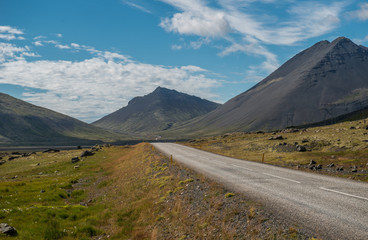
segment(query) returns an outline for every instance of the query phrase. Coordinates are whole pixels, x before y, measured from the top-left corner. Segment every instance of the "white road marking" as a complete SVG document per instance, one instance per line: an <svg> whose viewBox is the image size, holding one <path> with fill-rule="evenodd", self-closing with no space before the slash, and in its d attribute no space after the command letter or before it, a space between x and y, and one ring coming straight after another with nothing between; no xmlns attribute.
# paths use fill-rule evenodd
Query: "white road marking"
<svg viewBox="0 0 368 240"><path fill-rule="evenodd" d="M254 171L251 169L247 168L233 164L230 164L235 167L244 169L250 171Z"/></svg>
<svg viewBox="0 0 368 240"><path fill-rule="evenodd" d="M263 174L265 175L281 179L289 181L300 184L301 182L286 178L270 174L264 173Z"/></svg>
<svg viewBox="0 0 368 240"><path fill-rule="evenodd" d="M322 187L318 187L323 190L332 192L348 196L364 200L367 200L368 202L368 198L363 197L359 196L346 193L330 189L329 189Z"/></svg>

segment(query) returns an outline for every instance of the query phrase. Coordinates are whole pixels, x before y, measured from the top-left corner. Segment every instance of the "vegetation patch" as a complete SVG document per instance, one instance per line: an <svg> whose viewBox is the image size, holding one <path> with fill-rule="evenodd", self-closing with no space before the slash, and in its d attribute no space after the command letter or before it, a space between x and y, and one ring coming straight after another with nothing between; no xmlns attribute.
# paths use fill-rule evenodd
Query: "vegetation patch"
<svg viewBox="0 0 368 240"><path fill-rule="evenodd" d="M230 133L224 135L193 140L183 144L200 149L226 156L291 168L306 171L353 179L368 182L368 119L350 121L326 126L301 129L287 129L277 132L263 133L265 132L247 133Z"/></svg>

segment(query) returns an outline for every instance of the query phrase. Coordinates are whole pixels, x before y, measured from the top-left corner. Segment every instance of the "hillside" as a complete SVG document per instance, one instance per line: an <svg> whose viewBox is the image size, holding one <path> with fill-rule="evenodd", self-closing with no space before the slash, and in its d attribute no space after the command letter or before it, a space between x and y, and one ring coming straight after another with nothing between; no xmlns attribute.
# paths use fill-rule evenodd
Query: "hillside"
<svg viewBox="0 0 368 240"><path fill-rule="evenodd" d="M205 114L217 108L219 104L193 96L164 88L158 87L156 90L149 94L142 97L137 97L132 99L127 106L120 109L114 112L93 123L94 126L100 127L109 130L122 133L129 133L142 136L149 136L158 132L167 130L178 124Z"/></svg>
<svg viewBox="0 0 368 240"><path fill-rule="evenodd" d="M212 112L195 121L176 130L177 133L186 134L189 130L192 136L209 135L238 131L273 130L293 126L304 125L324 121L364 109L368 106L368 51L366 47L356 45L349 39L341 37L332 42L322 41L296 55L259 83L252 88L230 100Z"/></svg>
<svg viewBox="0 0 368 240"><path fill-rule="evenodd" d="M67 145L92 144L96 142L117 140L118 136L101 129L62 114L40 107L31 104L4 94L0 93L0 145L21 145L25 146L36 145Z"/></svg>

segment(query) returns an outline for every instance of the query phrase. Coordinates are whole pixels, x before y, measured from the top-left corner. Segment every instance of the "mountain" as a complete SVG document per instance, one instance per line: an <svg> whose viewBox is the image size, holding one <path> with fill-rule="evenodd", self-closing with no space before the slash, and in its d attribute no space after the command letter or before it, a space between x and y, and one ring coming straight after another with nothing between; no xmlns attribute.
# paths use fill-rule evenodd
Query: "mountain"
<svg viewBox="0 0 368 240"><path fill-rule="evenodd" d="M96 127L67 116L41 107L36 106L18 99L12 97L6 94L0 93L0 145L20 145L25 146L42 145L46 146L57 145L67 146L85 144L93 144L97 142L108 141L114 141L118 136Z"/></svg>
<svg viewBox="0 0 368 240"><path fill-rule="evenodd" d="M184 133L189 131L192 135L206 135L219 134L232 131L274 130L292 126L306 125L317 122L321 122L357 111L368 107L368 48L354 44L351 40L341 36L332 42L322 41L296 55L267 77L249 90L233 98L212 112L192 122L177 129L176 133Z"/></svg>
<svg viewBox="0 0 368 240"><path fill-rule="evenodd" d="M99 127L117 132L128 133L132 133L138 135L145 136L169 129L174 126L174 125L205 114L217 108L219 104L193 96L164 88L159 87L151 93L142 97L136 97L131 100L126 107L124 107L112 113L93 123L92 124Z"/></svg>

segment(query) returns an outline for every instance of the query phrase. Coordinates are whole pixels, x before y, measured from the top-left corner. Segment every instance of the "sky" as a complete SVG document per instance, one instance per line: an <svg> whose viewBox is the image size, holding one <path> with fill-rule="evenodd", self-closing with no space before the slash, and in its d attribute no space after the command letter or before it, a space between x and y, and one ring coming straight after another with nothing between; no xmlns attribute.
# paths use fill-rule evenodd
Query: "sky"
<svg viewBox="0 0 368 240"><path fill-rule="evenodd" d="M133 97L146 95L159 86L208 99L216 102L223 103L252 87L296 54L322 40L332 41L336 38L342 36L348 37L357 44L368 46L368 1L346 0L337 1L253 0L54 0L0 0L0 92L8 94L26 101L73 117L88 122L92 122L127 105Z"/></svg>

